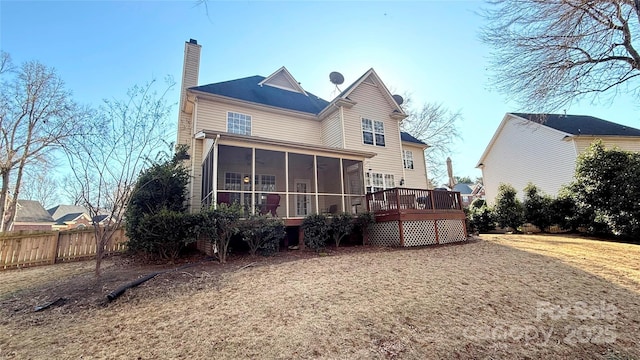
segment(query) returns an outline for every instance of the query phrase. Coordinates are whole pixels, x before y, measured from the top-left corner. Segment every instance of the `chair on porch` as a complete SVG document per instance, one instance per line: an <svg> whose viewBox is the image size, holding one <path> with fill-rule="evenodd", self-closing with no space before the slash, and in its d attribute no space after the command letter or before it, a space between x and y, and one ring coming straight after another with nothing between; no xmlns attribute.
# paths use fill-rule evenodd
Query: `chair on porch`
<svg viewBox="0 0 640 360"><path fill-rule="evenodd" d="M281 198L279 194L267 194L266 199L266 203L260 205L260 215L264 215L268 213L270 213L275 217L277 217L277 209L280 205L280 200Z"/></svg>
<svg viewBox="0 0 640 360"><path fill-rule="evenodd" d="M217 193L217 204L221 204L223 203L229 205L231 204L230 197L230 193L219 193L221 192Z"/></svg>

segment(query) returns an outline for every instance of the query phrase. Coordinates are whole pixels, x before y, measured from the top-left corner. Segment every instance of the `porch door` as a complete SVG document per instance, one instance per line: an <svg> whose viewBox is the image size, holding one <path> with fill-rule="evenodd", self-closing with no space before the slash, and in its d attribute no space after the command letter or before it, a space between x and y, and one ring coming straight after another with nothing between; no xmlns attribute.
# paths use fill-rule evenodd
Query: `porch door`
<svg viewBox="0 0 640 360"><path fill-rule="evenodd" d="M311 188L310 184L310 180L306 179L295 179L294 184L295 192L296 192L295 196L296 216L307 216L311 211L311 196L306 194L298 194L301 193L309 193Z"/></svg>

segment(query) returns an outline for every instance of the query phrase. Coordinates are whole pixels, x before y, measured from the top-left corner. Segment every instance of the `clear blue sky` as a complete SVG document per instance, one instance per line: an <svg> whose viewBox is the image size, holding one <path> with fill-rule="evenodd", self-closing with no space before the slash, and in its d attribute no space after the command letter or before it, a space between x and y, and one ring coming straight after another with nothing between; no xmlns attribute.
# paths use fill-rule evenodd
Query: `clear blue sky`
<svg viewBox="0 0 640 360"><path fill-rule="evenodd" d="M464 118L459 126L463 139L451 154L455 175L476 177L482 175L475 166L505 113L512 111L528 112L528 108L507 101L505 96L489 89L487 68L490 49L478 40L478 31L484 20L476 13L484 3L480 1L350 2L266 1L208 2L208 11L194 1L44 1L1 1L0 6L0 48L10 53L16 63L33 60L55 67L79 103L99 104L102 98L122 97L130 86L171 75L178 84L170 99L177 102L185 41L194 38L202 45L200 85L254 75L267 76L284 64L307 91L329 100L333 89L327 78L330 71L340 71L348 84L373 67L389 87L398 93L411 92L414 104L439 101L451 110L460 110ZM640 128L638 109L630 97L619 95L614 102L606 101L595 104L585 101L567 108L567 113L590 115Z"/></svg>

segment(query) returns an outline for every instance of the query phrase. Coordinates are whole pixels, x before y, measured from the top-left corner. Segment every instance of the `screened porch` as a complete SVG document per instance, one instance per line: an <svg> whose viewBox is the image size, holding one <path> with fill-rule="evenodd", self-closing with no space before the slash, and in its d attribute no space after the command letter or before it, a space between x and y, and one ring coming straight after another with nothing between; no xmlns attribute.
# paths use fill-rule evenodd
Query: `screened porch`
<svg viewBox="0 0 640 360"><path fill-rule="evenodd" d="M302 218L311 214L325 214L329 215L344 212L356 213L366 211L364 196L363 164L361 160L330 154L318 155L293 151L281 151L231 145L218 144L216 150L209 151L202 165L202 204L207 207L216 204L240 204L245 210L245 214L268 214L282 218Z"/></svg>

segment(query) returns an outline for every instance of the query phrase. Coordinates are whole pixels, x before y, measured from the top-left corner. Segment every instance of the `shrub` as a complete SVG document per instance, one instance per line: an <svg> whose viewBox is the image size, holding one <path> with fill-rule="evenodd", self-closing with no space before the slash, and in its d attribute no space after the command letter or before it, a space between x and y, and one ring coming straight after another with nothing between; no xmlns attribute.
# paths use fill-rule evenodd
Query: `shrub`
<svg viewBox="0 0 640 360"><path fill-rule="evenodd" d="M137 243L139 246L136 250L141 251L146 254L163 259L174 261L188 244L196 241L198 228L199 218L191 214L166 209L162 209L154 214L145 214L139 222L140 227L146 230L140 235Z"/></svg>
<svg viewBox="0 0 640 360"><path fill-rule="evenodd" d="M219 204L217 209L211 208L205 209L200 212L200 229L201 233L207 236L213 244L217 252L218 260L222 263L226 262L227 255L229 248L229 244L231 237L239 232L238 222L244 210L239 204L235 203L229 206L225 204Z"/></svg>
<svg viewBox="0 0 640 360"><path fill-rule="evenodd" d="M305 217L302 223L302 227L304 235L304 241L305 245L314 250L318 251L325 248L329 235L329 226L327 223L327 217L319 214L312 214Z"/></svg>
<svg viewBox="0 0 640 360"><path fill-rule="evenodd" d="M341 213L341 214L334 215L330 224L330 229L333 239L337 248L340 243L343 238L351 233L354 227L354 220L353 216L349 213Z"/></svg>
<svg viewBox="0 0 640 360"><path fill-rule="evenodd" d="M354 224L356 230L362 234L363 240L363 246L368 240L369 231L371 227L375 222L375 215L371 212L364 212L358 214L355 219Z"/></svg>
<svg viewBox="0 0 640 360"><path fill-rule="evenodd" d="M164 217L179 224L185 220L176 215L185 211L186 195L186 189L189 179L188 171L182 165L182 161L187 151L186 146L179 146L171 159L154 163L147 169L140 174L132 190L132 195L127 206L125 227L128 238L128 248L132 251L154 256L158 254L157 236L165 236L170 239L176 236L170 227L166 227L167 233L163 234L158 233L163 227L156 223L157 219ZM154 236L148 236L150 230L154 231ZM152 216L162 213L159 218ZM154 227L149 230L148 225ZM176 231L183 232L182 228Z"/></svg>
<svg viewBox="0 0 640 360"><path fill-rule="evenodd" d="M264 216L254 215L245 220L241 221L239 225L239 232L242 236L242 240L247 243L251 255L254 256L259 249L269 253L277 252L280 242L286 235L286 231L284 223L280 220L275 218Z"/></svg>
<svg viewBox="0 0 640 360"><path fill-rule="evenodd" d="M616 149L606 149L601 141L597 141L578 157L574 182L570 186L572 197L575 201L576 208L579 215L578 219L593 232L605 231L618 235L634 237L640 236L640 204L637 200L640 195L640 154Z"/></svg>
<svg viewBox="0 0 640 360"><path fill-rule="evenodd" d="M523 224L523 211L522 204L516 197L517 192L512 185L501 183L498 188L498 193L496 197L496 203L494 210L495 219L499 226L507 228L511 228L514 232Z"/></svg>
<svg viewBox="0 0 640 360"><path fill-rule="evenodd" d="M530 183L524 188L525 198L523 205L524 211L523 213L524 217L524 221L532 224L544 232L552 223L551 213L550 209L552 201L552 198L541 193L539 189L534 184Z"/></svg>
<svg viewBox="0 0 640 360"><path fill-rule="evenodd" d="M468 210L467 215L469 221L469 225L472 231L484 233L495 229L495 223L493 213L491 209L486 204L485 200L481 199L475 199L471 204Z"/></svg>
<svg viewBox="0 0 640 360"><path fill-rule="evenodd" d="M570 188L565 186L559 192L558 196L552 200L549 206L550 220L552 225L556 225L565 230L576 230L584 224L579 213L574 200L570 191Z"/></svg>

